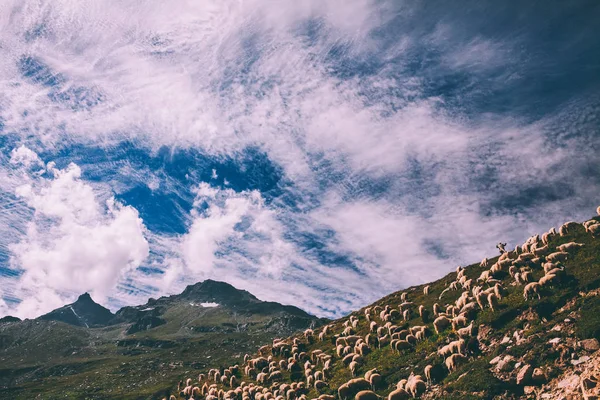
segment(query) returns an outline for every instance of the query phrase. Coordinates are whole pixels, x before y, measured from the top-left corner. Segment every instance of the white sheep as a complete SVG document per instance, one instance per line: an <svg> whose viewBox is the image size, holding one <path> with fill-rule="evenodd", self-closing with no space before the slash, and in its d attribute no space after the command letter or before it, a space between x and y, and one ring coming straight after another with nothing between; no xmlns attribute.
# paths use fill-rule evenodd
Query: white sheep
<svg viewBox="0 0 600 400"><path fill-rule="evenodd" d="M584 244L573 242L568 242L570 243L566 243L559 246L556 248L561 252L569 252L580 248L584 246Z"/></svg>
<svg viewBox="0 0 600 400"><path fill-rule="evenodd" d="M525 300L527 301L532 294L537 294L539 300L541 297L539 291L540 284L537 282L532 282L527 284L524 288L524 293L523 295Z"/></svg>
<svg viewBox="0 0 600 400"><path fill-rule="evenodd" d="M440 316L435 319L433 323L436 334L438 334L444 330L449 326L451 325L451 323L450 319L445 316Z"/></svg>
<svg viewBox="0 0 600 400"><path fill-rule="evenodd" d="M464 363L467 359L466 357L460 354L453 354L446 358L445 361L446 366L450 373L452 373L460 364Z"/></svg>
<svg viewBox="0 0 600 400"><path fill-rule="evenodd" d="M550 262L559 261L566 261L569 255L569 253L560 251L559 252L555 252L550 254L546 257L547 261L552 261Z"/></svg>
<svg viewBox="0 0 600 400"><path fill-rule="evenodd" d="M429 295L430 287L431 286L427 285L423 288L423 291L424 295Z"/></svg>
<svg viewBox="0 0 600 400"><path fill-rule="evenodd" d="M497 305L498 301L498 296L495 294L497 293L490 293L487 297L488 304L491 309L494 313L494 310L495 312L494 305Z"/></svg>

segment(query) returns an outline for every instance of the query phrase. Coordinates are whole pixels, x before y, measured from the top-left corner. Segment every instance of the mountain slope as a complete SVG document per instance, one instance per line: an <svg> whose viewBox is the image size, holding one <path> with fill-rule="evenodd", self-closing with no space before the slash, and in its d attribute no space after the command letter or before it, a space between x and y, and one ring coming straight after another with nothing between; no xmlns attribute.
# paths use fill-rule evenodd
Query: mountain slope
<svg viewBox="0 0 600 400"><path fill-rule="evenodd" d="M350 400L362 389L375 390L376 394L362 394L357 400L372 400L376 395L396 400L408 398L409 394L395 388L401 385L415 397L427 399L500 399L535 398L596 398L599 385L600 287L600 240L593 235L600 234L600 217L583 224L566 223L559 232L531 237L522 248L458 270L435 282L394 293L313 333L297 334L277 343L269 343L248 359L242 356L230 365L239 364L240 368L224 368L213 362L203 370L203 377L192 374L183 375L179 385L172 381L171 392L177 396L187 386L180 383L191 377L192 398L204 398L209 385L216 383L224 393L236 388L245 397L254 398L248 386L235 388L226 384L233 375L238 382L254 383L265 398L316 398L323 395L322 400ZM350 380L366 376L374 368L377 372L373 385ZM227 376L223 383L213 378L215 370ZM444 327L440 324L447 318L457 325ZM263 359L269 355L273 356L272 364ZM155 394L156 398L169 393L161 391ZM403 310L410 310L410 315L403 316ZM441 308L434 314L434 304ZM319 390L313 386L318 379Z"/></svg>
<svg viewBox="0 0 600 400"><path fill-rule="evenodd" d="M88 295L82 295L75 303L62 307L34 320L16 321L0 324L0 398L30 398L38 395L45 399L60 398L135 398L139 396L127 396L135 389L149 394L164 386L163 381L169 377L174 379L183 372L201 369L210 362L227 363L241 352L253 351L259 343L290 334L299 329L319 326L328 321L314 317L295 307L261 301L249 293L222 282L205 281L187 287L182 294L149 300L144 306L125 307L114 314L92 301Z"/></svg>

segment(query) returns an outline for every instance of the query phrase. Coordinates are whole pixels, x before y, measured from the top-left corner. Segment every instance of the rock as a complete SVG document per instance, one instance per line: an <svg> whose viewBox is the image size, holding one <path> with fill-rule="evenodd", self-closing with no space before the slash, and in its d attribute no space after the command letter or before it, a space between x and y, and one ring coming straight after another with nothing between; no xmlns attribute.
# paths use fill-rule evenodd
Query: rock
<svg viewBox="0 0 600 400"><path fill-rule="evenodd" d="M560 381L557 385L558 388L561 388L567 390L573 391L577 390L577 388L579 384L579 376L577 375L572 375L568 377L567 377Z"/></svg>
<svg viewBox="0 0 600 400"><path fill-rule="evenodd" d="M557 344L561 342L561 338L559 337L555 338L554 338L548 341L548 343L553 344Z"/></svg>
<svg viewBox="0 0 600 400"><path fill-rule="evenodd" d="M501 342L501 344L506 344L511 342L511 340L509 336L505 336L505 338L504 336Z"/></svg>
<svg viewBox="0 0 600 400"><path fill-rule="evenodd" d="M592 339L581 340L580 345L584 350L591 352L592 352L596 351L600 349L600 344L598 340L594 338Z"/></svg>
<svg viewBox="0 0 600 400"><path fill-rule="evenodd" d="M519 371L517 375L516 381L517 385L521 385L525 384L531 379L533 371L533 367L531 365L527 364L526 363Z"/></svg>
<svg viewBox="0 0 600 400"><path fill-rule="evenodd" d="M524 389L524 394L526 395L530 395L534 394L536 389L535 386L525 386Z"/></svg>
<svg viewBox="0 0 600 400"><path fill-rule="evenodd" d="M501 356L496 356L496 357L492 359L489 363L489 364L494 365L498 363L501 359Z"/></svg>
<svg viewBox="0 0 600 400"><path fill-rule="evenodd" d="M590 357L588 356L583 356L576 360L571 360L571 364L576 365L582 364L583 363L589 361Z"/></svg>
<svg viewBox="0 0 600 400"><path fill-rule="evenodd" d="M546 379L546 377L544 371L540 368L535 368L532 373L532 378L535 382L540 383L544 382Z"/></svg>
<svg viewBox="0 0 600 400"><path fill-rule="evenodd" d="M513 369L513 362L514 360L512 356L508 355L498 362L496 367L498 371L507 372Z"/></svg>

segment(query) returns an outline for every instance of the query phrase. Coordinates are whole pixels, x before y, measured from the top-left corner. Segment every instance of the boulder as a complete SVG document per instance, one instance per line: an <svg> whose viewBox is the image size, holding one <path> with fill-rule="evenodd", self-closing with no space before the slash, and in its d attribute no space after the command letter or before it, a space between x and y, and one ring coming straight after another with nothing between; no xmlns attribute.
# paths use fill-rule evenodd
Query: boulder
<svg viewBox="0 0 600 400"><path fill-rule="evenodd" d="M516 381L517 385L523 385L529 382L531 379L533 372L533 368L531 365L527 364L520 369L517 375Z"/></svg>
<svg viewBox="0 0 600 400"><path fill-rule="evenodd" d="M600 349L600 344L598 340L594 338L590 339L588 339L580 341L580 346L585 350L590 352L594 352Z"/></svg>

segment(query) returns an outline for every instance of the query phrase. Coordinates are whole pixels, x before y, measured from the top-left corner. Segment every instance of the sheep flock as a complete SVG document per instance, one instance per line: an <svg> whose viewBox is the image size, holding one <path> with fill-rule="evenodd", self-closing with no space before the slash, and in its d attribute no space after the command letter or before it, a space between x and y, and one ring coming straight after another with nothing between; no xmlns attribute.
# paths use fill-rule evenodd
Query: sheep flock
<svg viewBox="0 0 600 400"><path fill-rule="evenodd" d="M434 396L431 387L453 374L459 380L461 371L481 353L479 331L494 329L481 322L491 320L508 308L508 301L519 302L526 308L550 296L572 278L572 260L600 235L600 217L581 223L569 222L542 234L529 237L524 243L500 255L465 268L460 267L440 281L391 294L372 305L321 327L306 330L290 338L273 340L270 344L260 347L255 355L247 354L235 365L202 371L199 375L182 379L165 400L190 399L217 400L374 400L380 399L399 400L415 398L443 398ZM419 363L401 363L413 353L417 355ZM385 360L395 360L393 369Z"/></svg>

